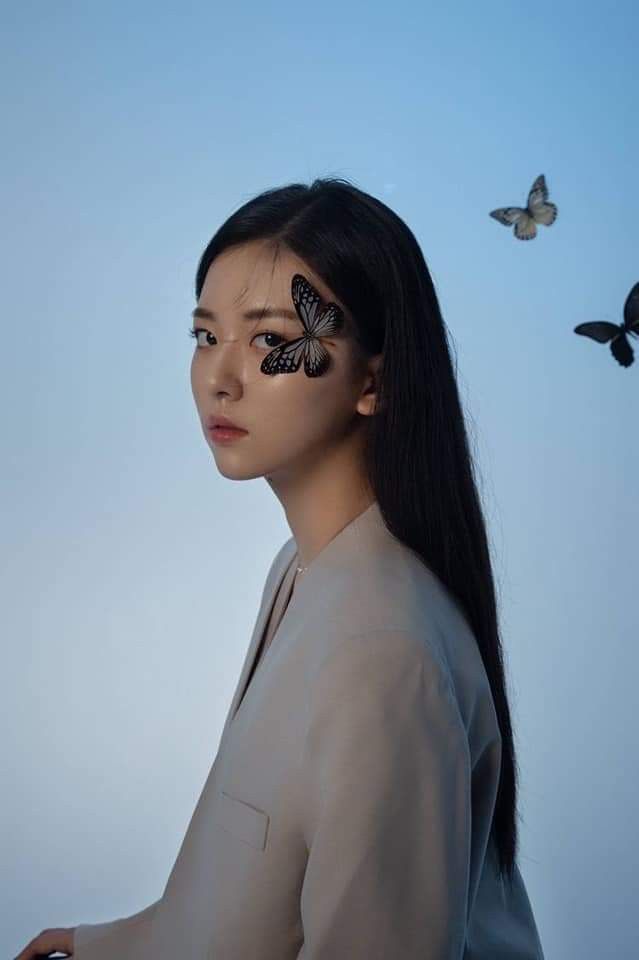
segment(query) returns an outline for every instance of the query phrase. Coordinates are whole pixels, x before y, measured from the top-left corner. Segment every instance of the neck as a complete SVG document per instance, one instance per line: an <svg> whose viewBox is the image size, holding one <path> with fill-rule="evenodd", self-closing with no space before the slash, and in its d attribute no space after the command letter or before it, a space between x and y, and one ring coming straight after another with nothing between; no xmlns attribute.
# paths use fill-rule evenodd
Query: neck
<svg viewBox="0 0 639 960"><path fill-rule="evenodd" d="M321 464L316 464L300 480L299 471L296 478L267 476L268 481L284 508L287 521L297 546L298 575L302 575L318 553L348 524L377 499L365 478L361 465L361 458L354 455L352 448L343 448L324 455Z"/></svg>

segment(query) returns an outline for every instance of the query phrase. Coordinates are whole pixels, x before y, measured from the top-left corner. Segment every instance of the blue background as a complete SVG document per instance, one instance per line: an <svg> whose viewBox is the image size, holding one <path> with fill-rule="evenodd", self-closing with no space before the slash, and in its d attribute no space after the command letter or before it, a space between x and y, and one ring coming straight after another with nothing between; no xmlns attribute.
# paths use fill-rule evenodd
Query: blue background
<svg viewBox="0 0 639 960"><path fill-rule="evenodd" d="M389 203L414 231L425 253L452 336L493 551L521 778L521 865L547 958L630 956L636 943L637 671L637 405L639 366L619 368L607 348L572 333L577 322L621 319L625 295L639 278L637 177L638 11L636 3L367 3L277 4L23 2L2 5L0 30L3 344L1 367L3 558L1 595L3 647L0 952L13 956L41 928L107 920L132 913L160 896L217 748L271 560L290 534L282 509L263 479L234 484L219 475L200 429L188 382L193 342L187 335L197 260L214 230L241 202L269 187L330 174L343 176ZM560 215L526 243L487 216L497 206L524 204L534 177L543 172Z"/></svg>

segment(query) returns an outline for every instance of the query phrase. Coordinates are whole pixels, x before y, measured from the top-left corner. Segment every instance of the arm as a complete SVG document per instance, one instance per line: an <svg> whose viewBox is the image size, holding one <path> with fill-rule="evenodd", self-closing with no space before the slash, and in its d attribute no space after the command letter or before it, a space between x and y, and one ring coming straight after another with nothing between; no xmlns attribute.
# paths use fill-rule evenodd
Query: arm
<svg viewBox="0 0 639 960"><path fill-rule="evenodd" d="M380 630L344 639L323 663L313 681L303 762L306 796L304 831L309 852L301 897L305 960L371 960L390 957L415 960L461 960L465 946L471 838L471 775L469 745L450 681L425 641L404 631Z"/></svg>
<svg viewBox="0 0 639 960"><path fill-rule="evenodd" d="M144 952L143 945L148 939L152 919L156 908L162 898L135 914L108 922L92 924L80 924L74 928L73 955L74 960L124 960L135 960L148 957Z"/></svg>

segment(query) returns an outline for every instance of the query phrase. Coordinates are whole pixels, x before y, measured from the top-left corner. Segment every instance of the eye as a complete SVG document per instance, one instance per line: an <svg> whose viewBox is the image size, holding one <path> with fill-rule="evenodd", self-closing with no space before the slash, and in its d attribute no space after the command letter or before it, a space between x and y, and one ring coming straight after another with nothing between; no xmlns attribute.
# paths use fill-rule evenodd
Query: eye
<svg viewBox="0 0 639 960"><path fill-rule="evenodd" d="M204 328L189 328L188 331L189 335L197 340L197 347L203 347L212 345L208 338L215 338L214 334ZM259 337L272 337L281 342L286 340L278 334L272 331L266 331L255 335L252 340L255 340ZM268 345L267 349L272 349L278 345L277 343L272 343ZM201 333L205 335L206 340L200 338Z"/></svg>
<svg viewBox="0 0 639 960"><path fill-rule="evenodd" d="M268 331L258 334L253 338L254 340L262 336L267 337L273 337L277 340L281 342L285 342L285 338L271 331ZM280 344L276 343L271 343L268 347L268 349L272 349Z"/></svg>
<svg viewBox="0 0 639 960"><path fill-rule="evenodd" d="M188 331L189 336L195 338L197 342L197 347L206 345L202 343L201 344L199 336L201 334L205 334L208 336L210 332L203 328L189 328ZM209 335L214 336L212 334Z"/></svg>

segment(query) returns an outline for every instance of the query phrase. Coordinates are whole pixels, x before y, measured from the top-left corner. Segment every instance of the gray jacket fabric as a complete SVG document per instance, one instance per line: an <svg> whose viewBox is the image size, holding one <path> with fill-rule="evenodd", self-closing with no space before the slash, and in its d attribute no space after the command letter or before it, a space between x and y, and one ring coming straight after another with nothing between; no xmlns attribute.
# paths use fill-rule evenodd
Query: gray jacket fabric
<svg viewBox="0 0 639 960"><path fill-rule="evenodd" d="M298 580L271 642L247 685L277 592L299 557L293 537L280 548L268 573L252 637L215 757L161 898L144 910L122 919L76 927L74 960L383 960L544 960L530 902L518 866L513 887L498 876L494 845L489 836L499 777L501 739L488 680L475 638L448 591L414 553L388 532L376 500L341 530L314 559Z"/></svg>

